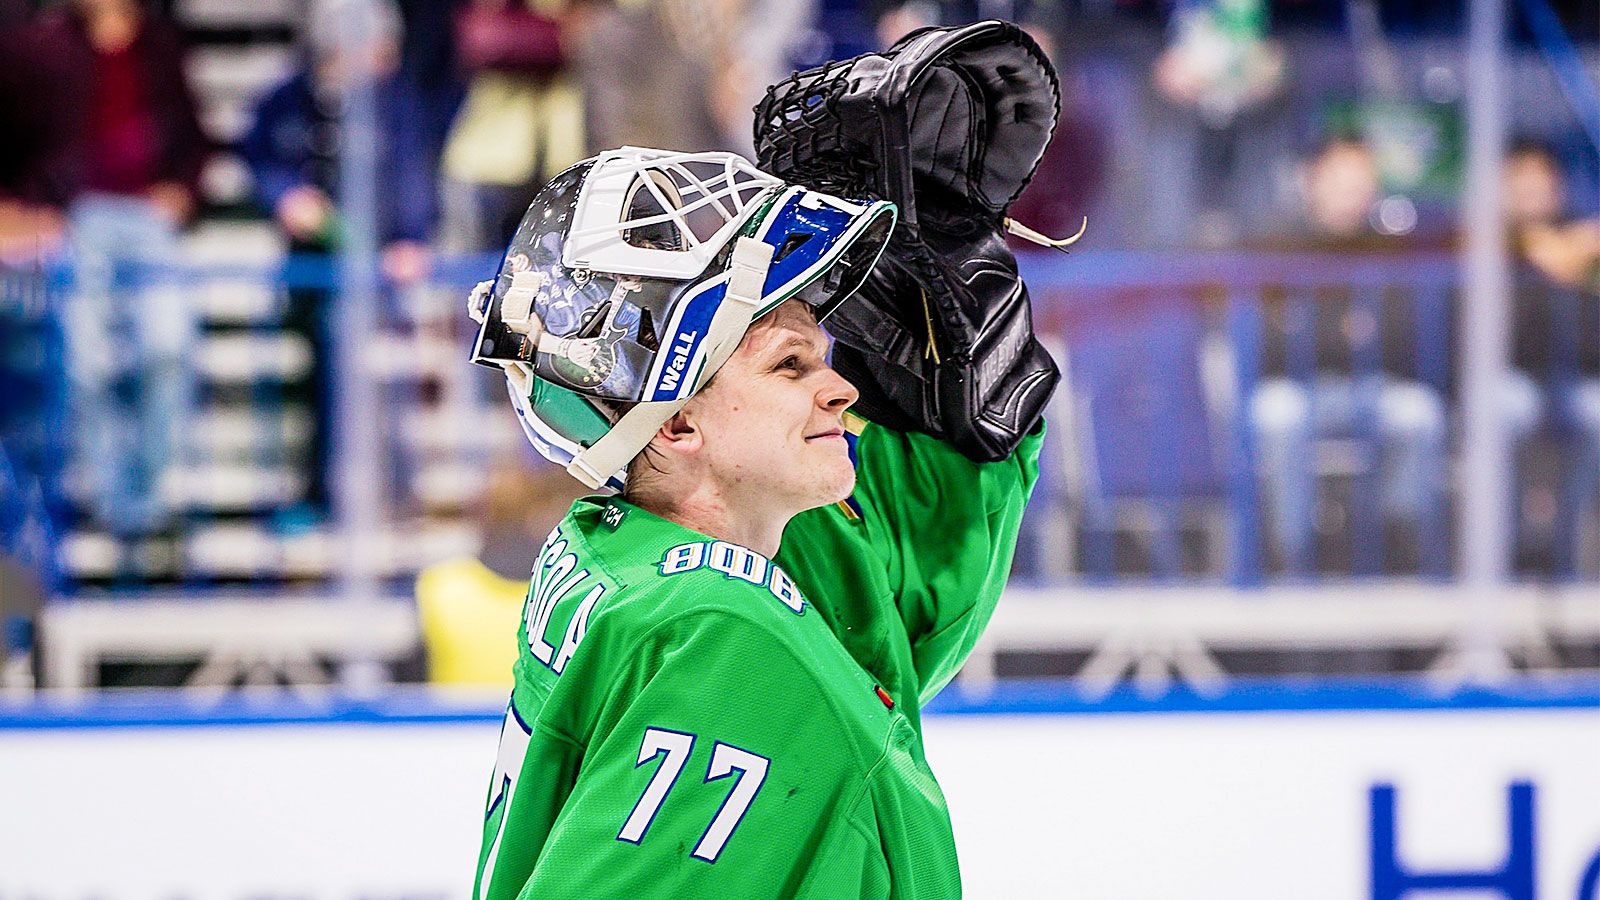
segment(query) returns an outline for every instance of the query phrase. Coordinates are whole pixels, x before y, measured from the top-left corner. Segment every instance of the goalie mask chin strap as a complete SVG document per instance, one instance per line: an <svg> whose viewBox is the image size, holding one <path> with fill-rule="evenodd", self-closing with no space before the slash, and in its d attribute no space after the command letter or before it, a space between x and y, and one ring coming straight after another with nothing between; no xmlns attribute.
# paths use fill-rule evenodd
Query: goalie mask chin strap
<svg viewBox="0 0 1600 900"><path fill-rule="evenodd" d="M723 300L712 318L705 340L705 364L697 381L676 400L639 402L620 418L604 436L578 454L567 467L568 473L591 488L600 488L645 448L656 433L731 357L761 309L762 293L775 247L750 237L739 237L732 255L729 278Z"/></svg>

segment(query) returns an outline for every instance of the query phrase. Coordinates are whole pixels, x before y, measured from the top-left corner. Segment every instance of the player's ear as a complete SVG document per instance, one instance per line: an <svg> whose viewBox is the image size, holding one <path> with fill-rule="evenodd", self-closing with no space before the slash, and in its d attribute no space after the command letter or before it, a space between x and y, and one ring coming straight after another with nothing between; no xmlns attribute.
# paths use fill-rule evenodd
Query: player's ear
<svg viewBox="0 0 1600 900"><path fill-rule="evenodd" d="M689 455L699 451L704 443L703 432L697 428L687 407L672 416L659 428L652 442L663 450L684 455Z"/></svg>

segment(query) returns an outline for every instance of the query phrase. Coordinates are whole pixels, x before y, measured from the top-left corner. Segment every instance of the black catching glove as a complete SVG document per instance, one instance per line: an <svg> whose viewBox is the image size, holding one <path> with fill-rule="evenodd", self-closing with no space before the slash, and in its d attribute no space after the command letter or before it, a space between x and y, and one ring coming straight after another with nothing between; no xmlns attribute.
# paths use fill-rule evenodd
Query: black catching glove
<svg viewBox="0 0 1600 900"><path fill-rule="evenodd" d="M1028 294L1002 233L1010 225L1004 213L1030 179L1055 128L1060 93L1054 69L1036 43L1013 24L991 21L958 28L934 28L915 31L886 52L823 65L773 85L756 109L755 138L760 167L786 180L842 196L889 199L899 205L900 221L881 260L858 293L827 321L836 338L833 365L862 392L857 408L869 419L891 428L921 431L941 438L977 462L1001 460L1034 428L1060 375L1054 363L1034 336Z"/></svg>

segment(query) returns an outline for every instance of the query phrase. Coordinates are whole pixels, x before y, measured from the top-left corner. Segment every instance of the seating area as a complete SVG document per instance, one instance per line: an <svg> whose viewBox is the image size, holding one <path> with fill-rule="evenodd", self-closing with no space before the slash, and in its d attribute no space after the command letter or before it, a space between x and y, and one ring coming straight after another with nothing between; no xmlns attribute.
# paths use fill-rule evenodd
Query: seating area
<svg viewBox="0 0 1600 900"><path fill-rule="evenodd" d="M165 500L181 510L183 526L130 541L114 539L88 511L90 480L82 454L59 427L40 432L41 455L65 460L56 482L43 486L41 497L58 497L67 510L55 518L67 524L55 537L64 590L121 593L151 588L202 588L244 583L258 587L331 584L339 575L337 522L305 504L313 414L306 404L304 383L313 351L302 336L284 328L282 276L271 235L257 226L224 224L200 230L185 245L192 267L163 277L182 278L184 292L195 299L202 328L192 359L199 397L177 467L160 486ZM503 446L516 434L515 423L481 413L463 378L458 327L429 312L433 299L421 304L396 303L390 323L362 347L382 393L392 401L383 414L389 480L383 530L372 542L378 575L405 584L427 561L472 550L475 538L462 523L462 509L472 498L492 444ZM40 382L60 384L63 361L59 343L40 356ZM70 288L71 272L39 273L32 289L55 296ZM7 302L16 302L21 280L11 277ZM38 334L54 334L60 327L40 321ZM459 293L462 287L438 285L429 291Z"/></svg>
<svg viewBox="0 0 1600 900"><path fill-rule="evenodd" d="M1461 131L1468 58L1450 23L1433 23L1385 48L1398 94L1376 103L1364 76L1365 51L1309 10L1274 9L1273 44L1295 63L1277 95L1225 122L1209 122L1156 84L1174 34L1154 5L1065 6L1066 18L1027 23L1057 51L1064 118L1023 209L1031 226L1093 223L1074 253L1022 257L1039 331L1065 373L1049 412L1050 430L1015 562L1016 618L1002 609L992 652L975 672L1006 670L1004 654L1049 652L1105 672L1118 660L1183 658L1186 673L1238 669L1225 654L1252 652L1248 628L1236 643L1208 628L1152 636L1141 630L1147 593L1228 624L1237 603L1256 603L1283 628L1256 648L1286 647L1320 615L1350 622L1348 647L1411 652L1406 626L1359 628L1368 589L1429 621L1426 654L1443 659L1457 610L1482 600L1465 558L1503 557L1519 620L1535 621L1555 656L1522 654L1528 665L1588 658L1584 597L1600 580L1600 384L1595 375L1594 293L1548 283L1514 252L1514 306L1536 325L1531 358L1511 349L1503 400L1462 386ZM0 545L13 594L43 607L38 642L46 682L81 687L118 654L186 660L188 682L314 681L346 662L379 660L396 672L415 651L413 581L431 563L481 554L488 540L479 505L493 464L530 455L494 374L469 366L465 293L499 263L493 240L491 190L463 199L449 172L431 173L441 210L425 231L432 274L400 289L378 273L393 234L373 235L375 257L345 256L293 232L278 194L268 195L247 148L264 99L327 41L304 31L302 2L182 0L162 6L189 48L185 68L210 153L174 263L110 272L114 291L176 290L198 328L177 372L196 393L165 473L107 467L108 452L87 442L74 401L65 309L87 280L57 247L26 264L0 263ZM1559 217L1592 217L1596 161L1539 46L1507 55L1507 91L1522 101L1497 128L1549 144L1520 163L1551 166ZM790 51L827 55L876 45L875 9L831 3ZM430 4L402 4L402 68L434 65L450 31ZM1473 550L1463 528L1469 493L1503 489L1507 517L1498 546ZM1509 461L1495 472L1470 469L1464 427L1470 409L1501 423ZM1345 232L1323 228L1341 197L1311 184L1322 165L1367 179ZM119 521L119 478L177 513L154 528ZM570 60L595 114L608 112L611 66L584 69L615 50ZM159 622L205 606L189 629L117 629L96 616L105 608ZM379 159L357 180L383 197L405 193ZM121 374L99 382L112 408L150 386ZM360 205L318 181L332 223ZM123 440L161 424L106 415ZM355 624L325 634L321 602ZM1077 630L1055 611L1075 610L1106 628ZM282 634L302 634L311 650L284 656ZM574 155L610 135L570 135ZM379 652L361 643L360 631L386 634ZM628 132L621 141L653 147L654 135ZM709 146L725 137L706 132L680 142ZM327 145L310 154L335 170Z"/></svg>
<svg viewBox="0 0 1600 900"><path fill-rule="evenodd" d="M1451 327L1458 313L1455 262L1443 255L1353 259L1302 255L1143 255L1145 274L1129 276L1136 255L1111 254L1103 267L1036 260L1043 326L1055 335L1069 375L1052 419L1071 424L1049 457L1057 469L1044 484L1042 504L1073 521L1068 565L1040 571L1055 578L1075 573L1100 582L1133 578L1223 580L1235 585L1401 576L1451 580L1457 472L1454 462L1462 400L1452 383ZM1593 453L1558 414L1577 374L1570 354L1532 378L1545 399L1538 421L1507 425L1515 466L1519 576L1562 581L1595 577ZM1305 390L1318 385L1317 357L1340 351L1350 360L1349 380L1372 386L1345 421L1313 429L1303 455L1281 463L1316 491L1303 523L1317 541L1312 565L1296 567L1276 544L1284 512L1274 508L1271 479L1284 477L1264 454L1260 399L1268 383ZM1407 376L1413 392L1444 409L1445 440L1424 462L1440 495L1411 522L1386 520L1386 478L1394 455L1380 417L1384 383ZM1530 471L1540 458L1555 458L1559 464ZM1555 322L1551 331L1574 332L1576 324Z"/></svg>
<svg viewBox="0 0 1600 900"><path fill-rule="evenodd" d="M1382 441L1371 409L1344 428L1318 433L1301 461L1319 494L1311 512L1320 553L1314 570L1293 570L1275 546L1257 431L1240 417L1263 380L1262 354L1288 359L1286 378L1308 385L1318 317L1339 313L1318 306L1317 291L1358 281L1358 296L1406 302L1418 382L1446 396L1453 269L1445 257L1363 261L1354 278L1334 281L1335 259L1161 255L1154 277L1117 282L1094 255L1080 255L1070 271L1049 259L1031 260L1041 328L1059 355L1067 378L1052 407L1052 435L1022 554L1022 574L1053 580L1195 580L1247 585L1288 580L1394 576L1449 580L1451 551L1450 456L1429 460L1448 489L1422 521L1398 524L1382 520ZM87 514L83 460L58 429L34 432L51 447L29 453L67 460L56 484L40 484L41 498L59 495L72 512L55 540L67 590L112 591L250 583L259 586L332 584L339 579L338 521L306 511L311 416L297 387L310 365L311 347L281 326L282 274L267 242L244 226L225 226L191 239L193 266L165 277L184 278L205 323L193 359L202 399L182 452L185 465L161 488L183 509L184 528L121 547ZM361 342L359 362L385 400L369 419L381 434L382 532L372 543L376 573L399 586L430 561L473 550L475 537L464 517L493 451L516 446L516 423L464 359L468 334L451 315L473 272L455 284L432 283L388 302L379 331ZM1539 515L1514 530L1549 547L1519 554L1526 578L1594 579L1594 467L1553 400L1529 440L1562 464L1516 476L1523 488L1550 499L1518 503ZM1349 343L1357 379L1376 372L1385 349L1373 329ZM7 278L8 304L67 289L71 273L57 272L34 284ZM1540 380L1554 398L1578 376L1554 370ZM62 365L57 345L40 364ZM486 266L485 260L463 259L457 269ZM54 333L42 318L37 334Z"/></svg>
<svg viewBox="0 0 1600 900"><path fill-rule="evenodd" d="M1005 604L972 672L981 683L1002 653L1082 652L1085 671L1166 670L1192 679L1226 671L1210 651L1346 641L1353 647L1429 645L1445 664L1458 618L1476 601L1450 574L1453 493L1411 529L1382 521L1381 444L1369 410L1349 429L1316 435L1303 464L1316 488L1317 568L1293 571L1275 545L1256 429L1241 417L1271 355L1288 359L1288 377L1309 380L1322 290L1335 286L1408 303L1413 364L1425 383L1445 387L1454 270L1448 258L1420 257L1343 266L1335 258L1084 254L1067 267L1049 258L1027 258L1040 324L1067 375L1052 407L1050 437L1018 555L1015 604ZM285 279L314 277L273 257L271 243L231 225L191 239L193 265L151 277L182 279L205 317L194 363L203 399L174 489L183 507L183 528L127 545L100 528L83 498L81 465L56 430L36 433L66 459L58 484L19 485L7 522L36 521L45 497L60 496L69 526L50 536L60 579L42 619L47 682L69 688L94 684L96 666L121 658L198 660L188 683L307 682L330 677L324 663L366 658L395 664L416 651L412 580L428 564L477 552L484 537L469 511L492 454L521 440L511 415L463 361L468 333L452 317L483 259L459 259L440 266L456 283L432 283L384 301L379 330L358 344L358 357L337 363L374 380L383 402L358 424L376 430L381 464L364 468L367 486L338 482L330 516L306 515L308 412L293 399L311 349L279 326ZM1553 417L1529 437L1572 465L1519 474L1518 489L1552 499L1543 522L1523 522L1511 532L1564 550L1517 555L1529 586L1508 602L1508 641L1534 664L1558 664L1561 648L1595 639L1581 596L1596 580L1595 480L1571 432ZM32 312L36 335L51 334L49 304L30 301L71 287L70 271L7 276L7 309ZM352 535L341 515L341 492L355 489L374 499L375 532ZM1348 348L1357 364L1376 367L1385 350L1371 330ZM1420 625L1399 615L1362 627L1368 605L1390 601ZM1188 604L1199 626L1178 628L1172 611ZM1162 609L1155 637L1141 627L1154 601ZM122 615L148 611L148 627L128 628ZM1576 376L1555 371L1544 383L1557 390ZM1272 586L1271 599L1232 590ZM1257 604L1261 618L1227 609ZM1518 502L1523 518L1540 503Z"/></svg>

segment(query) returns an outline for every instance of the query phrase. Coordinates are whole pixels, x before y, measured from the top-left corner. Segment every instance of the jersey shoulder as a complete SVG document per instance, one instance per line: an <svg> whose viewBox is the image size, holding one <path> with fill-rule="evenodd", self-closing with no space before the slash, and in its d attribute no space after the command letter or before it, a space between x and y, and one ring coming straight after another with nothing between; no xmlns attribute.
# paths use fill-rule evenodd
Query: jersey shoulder
<svg viewBox="0 0 1600 900"><path fill-rule="evenodd" d="M750 548L705 536L668 522L618 500L598 504L582 500L563 524L578 554L617 585L595 611L649 630L667 619L701 611L724 610L748 618L755 627L769 627L782 634L789 620L806 617L810 607L800 588L779 564Z"/></svg>
<svg viewBox="0 0 1600 900"><path fill-rule="evenodd" d="M619 573L623 587L606 597L594 612L607 630L640 639L653 632L669 632L680 637L707 628L731 643L782 645L794 650L828 635L827 631L794 581L778 564L747 548L720 540L686 540L659 548L657 559L652 564L632 566Z"/></svg>

